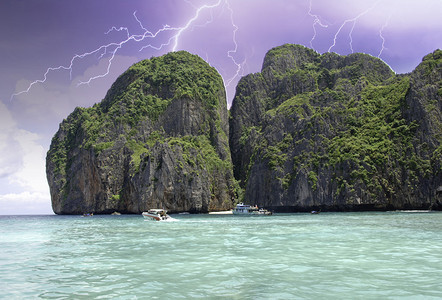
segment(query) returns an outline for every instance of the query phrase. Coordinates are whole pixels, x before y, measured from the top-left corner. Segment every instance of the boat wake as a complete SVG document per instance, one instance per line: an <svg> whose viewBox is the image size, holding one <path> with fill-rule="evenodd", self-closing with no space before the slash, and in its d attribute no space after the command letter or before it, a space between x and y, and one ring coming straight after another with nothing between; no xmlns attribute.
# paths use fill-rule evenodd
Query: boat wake
<svg viewBox="0 0 442 300"><path fill-rule="evenodd" d="M179 221L179 220L169 216L167 219L163 220L160 221L162 222L175 222Z"/></svg>
<svg viewBox="0 0 442 300"><path fill-rule="evenodd" d="M156 221L159 222L178 222L179 220L169 216L165 219L159 220ZM145 218L144 221L149 222L154 221L156 220L150 219Z"/></svg>

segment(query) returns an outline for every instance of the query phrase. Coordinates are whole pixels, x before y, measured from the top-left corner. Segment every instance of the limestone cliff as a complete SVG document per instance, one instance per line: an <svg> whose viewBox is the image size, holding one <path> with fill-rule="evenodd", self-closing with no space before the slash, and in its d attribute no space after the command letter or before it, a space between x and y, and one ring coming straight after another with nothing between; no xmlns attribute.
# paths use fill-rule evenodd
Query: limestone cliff
<svg viewBox="0 0 442 300"><path fill-rule="evenodd" d="M314 51L298 45L285 45L271 50L266 54L261 73L247 75L239 82L231 110L230 125L230 144L235 175L244 190L244 202L282 211L332 210L442 209L436 197L436 190L442 183L442 114L442 51L438 50L424 58L423 62L411 74L395 75L388 66L378 59L364 54L354 54L343 56L331 53L320 55Z"/></svg>
<svg viewBox="0 0 442 300"><path fill-rule="evenodd" d="M78 108L60 124L47 156L47 174L54 212L58 214L107 213L118 211L125 213L139 213L150 208L159 207L174 212L203 212L230 209L238 200L279 211L347 210L441 209L442 169L442 51L438 50L426 56L418 67L411 74L397 75L381 60L364 54L339 55L332 53L319 54L300 45L284 45L270 50L265 57L261 72L243 77L238 84L229 117L222 79L218 73L200 58L185 52L177 52L137 63L118 78L102 101L90 108Z"/></svg>
<svg viewBox="0 0 442 300"><path fill-rule="evenodd" d="M235 198L235 183L228 141L228 115L223 82L217 71L198 57L185 52L176 52L160 57L142 61L132 66L116 80L102 102L90 108L77 108L60 126L52 141L47 157L47 174L54 212L58 214L80 214L85 212L108 213L115 211L126 213L139 213L150 208L164 208L172 212L188 211L193 212L203 212L230 209Z"/></svg>

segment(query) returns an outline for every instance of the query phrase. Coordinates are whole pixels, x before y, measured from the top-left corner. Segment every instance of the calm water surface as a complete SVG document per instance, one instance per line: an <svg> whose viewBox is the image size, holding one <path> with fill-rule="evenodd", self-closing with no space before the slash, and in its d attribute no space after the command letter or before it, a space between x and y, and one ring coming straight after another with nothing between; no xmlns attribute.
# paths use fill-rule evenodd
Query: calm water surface
<svg viewBox="0 0 442 300"><path fill-rule="evenodd" d="M211 299L442 299L442 213L423 213L385 212L377 213L278 214L271 216L246 217L227 215L175 215L177 222L145 222L141 216L96 216L83 218L79 216L0 216L0 299L184 299L192 298Z"/></svg>

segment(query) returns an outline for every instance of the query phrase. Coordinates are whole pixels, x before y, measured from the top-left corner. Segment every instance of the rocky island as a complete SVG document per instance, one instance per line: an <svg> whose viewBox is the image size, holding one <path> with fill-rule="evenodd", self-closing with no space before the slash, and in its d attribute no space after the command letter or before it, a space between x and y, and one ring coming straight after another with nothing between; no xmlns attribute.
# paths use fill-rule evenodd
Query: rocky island
<svg viewBox="0 0 442 300"><path fill-rule="evenodd" d="M389 67L379 59L365 54L352 54L344 57L333 53L319 54L312 50L298 45L285 45L270 50L265 57L261 73L247 75L239 82L231 110L230 127L230 144L235 176L240 182L245 191L245 201L276 210L298 211L319 210L380 210L403 209L440 209L441 205L436 198L436 190L442 183L441 163L442 159L442 51L438 50L426 56L421 63L411 74L395 75Z"/></svg>
<svg viewBox="0 0 442 300"><path fill-rule="evenodd" d="M153 207L165 208L170 212L204 212L230 209L235 199L235 183L228 141L228 113L223 82L217 71L200 58L185 52L176 52L160 57L142 61L134 65L118 78L108 92L104 100L90 108L78 108L63 122L53 139L47 155L47 174L54 212L58 214L79 214L84 212L109 213L116 211L123 213L139 213Z"/></svg>
<svg viewBox="0 0 442 300"><path fill-rule="evenodd" d="M397 75L381 60L365 54L340 55L333 53L320 54L303 46L287 44L270 50L265 57L261 72L243 77L238 84L229 115L222 78L217 71L197 56L181 51L137 63L118 78L101 102L89 108L77 108L60 126L52 141L47 157L47 174L54 212L58 214L107 213L118 211L125 213L139 213L153 207L161 207L173 212L189 211L195 213L230 209L238 201L280 211L335 210L442 209L441 194L437 192L442 183L442 51L438 50L426 56L418 67L409 74Z"/></svg>

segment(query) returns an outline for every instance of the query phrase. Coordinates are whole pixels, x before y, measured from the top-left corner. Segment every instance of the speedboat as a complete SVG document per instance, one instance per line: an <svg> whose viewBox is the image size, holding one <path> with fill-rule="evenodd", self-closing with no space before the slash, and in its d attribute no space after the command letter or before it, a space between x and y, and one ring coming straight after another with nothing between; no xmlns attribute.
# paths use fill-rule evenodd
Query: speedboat
<svg viewBox="0 0 442 300"><path fill-rule="evenodd" d="M167 211L163 209L150 209L146 212L143 212L142 214L145 219L159 221L163 221L171 218L167 213Z"/></svg>
<svg viewBox="0 0 442 300"><path fill-rule="evenodd" d="M259 207L255 205L255 206L248 205L241 203L240 203L236 205L232 212L235 215L270 215L273 213L263 208L257 208Z"/></svg>

